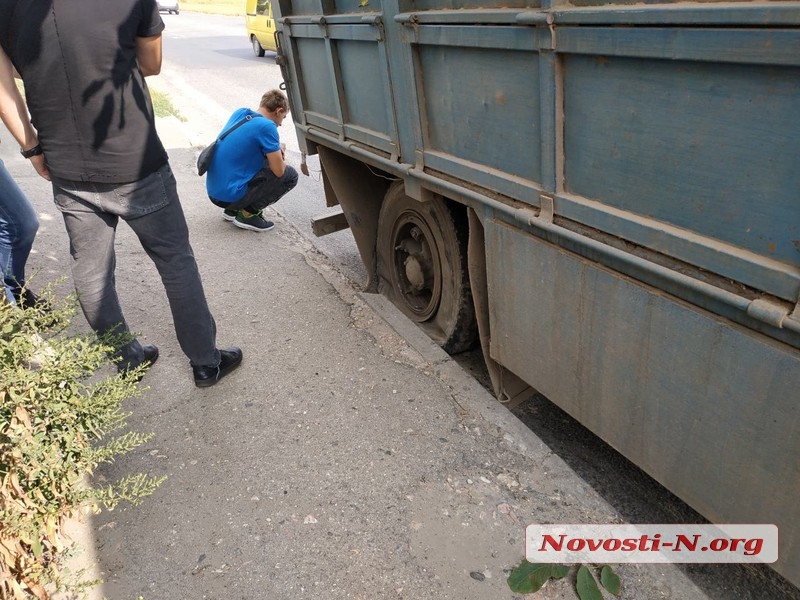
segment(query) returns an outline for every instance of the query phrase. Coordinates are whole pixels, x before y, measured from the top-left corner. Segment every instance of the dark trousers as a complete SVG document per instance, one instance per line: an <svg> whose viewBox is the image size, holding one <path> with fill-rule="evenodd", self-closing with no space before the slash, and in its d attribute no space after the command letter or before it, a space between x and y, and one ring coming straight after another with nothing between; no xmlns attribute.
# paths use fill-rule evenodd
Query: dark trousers
<svg viewBox="0 0 800 600"><path fill-rule="evenodd" d="M273 204L295 187L298 181L298 173L292 166L286 165L283 176L277 177L271 170L266 158L261 169L248 183L248 189L243 198L235 202L222 206L228 210L244 210L250 213L256 213Z"/></svg>
<svg viewBox="0 0 800 600"><path fill-rule="evenodd" d="M180 346L193 366L218 365L221 358L216 347L216 325L208 306L198 268L189 241L189 232L177 193L176 182L169 164L135 183L121 184L74 182L52 178L55 202L63 216L70 241L73 278L81 307L91 327L98 333L131 334L123 315L115 285L115 234L120 218L128 223L160 274L172 312L174 326ZM141 364L145 356L139 340L134 339L118 349L122 367Z"/></svg>

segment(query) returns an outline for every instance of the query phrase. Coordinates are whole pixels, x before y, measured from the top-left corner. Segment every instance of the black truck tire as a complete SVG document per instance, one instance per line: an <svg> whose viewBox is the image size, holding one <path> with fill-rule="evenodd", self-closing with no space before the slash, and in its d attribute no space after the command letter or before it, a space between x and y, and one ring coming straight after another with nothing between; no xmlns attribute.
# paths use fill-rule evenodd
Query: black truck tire
<svg viewBox="0 0 800 600"><path fill-rule="evenodd" d="M465 211L458 207L450 208L442 198L438 197L422 202L406 196L402 182L397 182L390 187L384 198L378 222L377 249L378 274L381 280L381 291L407 316L414 321L440 346L451 355L470 349L475 343L477 330L468 274L467 258L468 225Z"/></svg>

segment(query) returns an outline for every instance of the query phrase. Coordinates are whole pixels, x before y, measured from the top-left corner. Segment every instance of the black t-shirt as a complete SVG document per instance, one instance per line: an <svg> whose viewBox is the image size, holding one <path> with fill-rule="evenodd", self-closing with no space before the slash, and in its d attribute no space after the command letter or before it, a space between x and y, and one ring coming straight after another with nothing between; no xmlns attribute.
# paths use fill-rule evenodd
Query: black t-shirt
<svg viewBox="0 0 800 600"><path fill-rule="evenodd" d="M0 43L22 77L28 106L44 152L48 168L54 176L67 180L118 183L137 181L162 167L169 159L156 131L151 98L136 60L136 38L156 36L165 28L155 0L0 0Z"/></svg>

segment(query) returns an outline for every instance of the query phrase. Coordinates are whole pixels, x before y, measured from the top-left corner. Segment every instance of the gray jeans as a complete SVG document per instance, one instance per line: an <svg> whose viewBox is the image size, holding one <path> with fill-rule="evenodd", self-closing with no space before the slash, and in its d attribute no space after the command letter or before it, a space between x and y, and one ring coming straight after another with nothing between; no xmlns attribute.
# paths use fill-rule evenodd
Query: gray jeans
<svg viewBox="0 0 800 600"><path fill-rule="evenodd" d="M216 326L207 304L198 268L189 241L188 229L178 195L174 176L168 163L156 172L136 182L124 184L77 182L53 178L52 182L55 202L62 214L70 241L73 278L81 307L90 326L97 333L131 334L122 312L115 286L115 233L120 217L129 224L160 274L169 302L179 344L193 366L218 365L220 358L216 345ZM121 366L135 366L143 361L143 350L138 340L133 338L117 350Z"/></svg>

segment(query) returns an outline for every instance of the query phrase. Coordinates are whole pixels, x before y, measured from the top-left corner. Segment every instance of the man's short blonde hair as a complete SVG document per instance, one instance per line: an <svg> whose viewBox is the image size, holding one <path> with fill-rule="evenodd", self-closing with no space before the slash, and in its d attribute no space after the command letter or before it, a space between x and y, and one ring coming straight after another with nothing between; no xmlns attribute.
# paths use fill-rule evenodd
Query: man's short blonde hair
<svg viewBox="0 0 800 600"><path fill-rule="evenodd" d="M277 89L273 89L264 93L261 99L260 106L270 112L273 112L280 108L281 108L288 112L289 108L287 98L283 92Z"/></svg>

